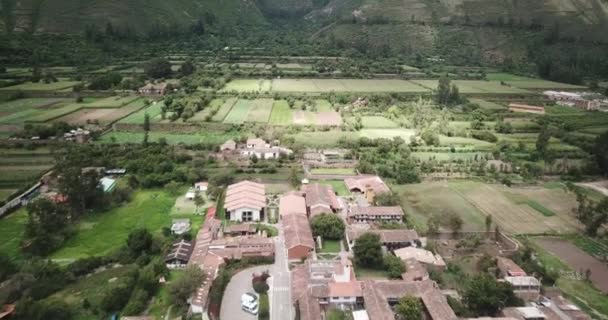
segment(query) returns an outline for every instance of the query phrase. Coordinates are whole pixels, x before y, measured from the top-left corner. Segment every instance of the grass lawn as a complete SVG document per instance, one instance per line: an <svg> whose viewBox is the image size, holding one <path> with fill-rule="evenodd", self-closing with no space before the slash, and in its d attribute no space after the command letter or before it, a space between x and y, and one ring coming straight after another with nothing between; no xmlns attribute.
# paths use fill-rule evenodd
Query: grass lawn
<svg viewBox="0 0 608 320"><path fill-rule="evenodd" d="M20 259L21 257L20 244L28 218L27 212L25 208L22 208L0 219L0 251L15 259Z"/></svg>
<svg viewBox="0 0 608 320"><path fill-rule="evenodd" d="M353 168L313 168L315 169L311 169L311 173L315 175L355 175L356 173Z"/></svg>
<svg viewBox="0 0 608 320"><path fill-rule="evenodd" d="M340 241L338 240L324 240L323 243L323 248L318 250L320 251L318 252L325 253L335 253L340 252Z"/></svg>
<svg viewBox="0 0 608 320"><path fill-rule="evenodd" d="M331 186L338 196L347 196L351 195L351 194L343 180L321 180L317 181L313 181L324 185L328 185Z"/></svg>
<svg viewBox="0 0 608 320"><path fill-rule="evenodd" d="M154 233L160 232L162 227L169 226L172 218L169 213L175 202L175 198L162 191L157 190L135 191L132 201L125 205L103 213L95 213L84 217L78 226L76 234L67 241L61 249L51 255L51 258L60 262L70 262L76 259L84 257L106 255L119 248L124 244L129 233L138 228L146 228Z"/></svg>
<svg viewBox="0 0 608 320"><path fill-rule="evenodd" d="M3 201L8 197L14 193L18 189L0 189L0 201Z"/></svg>
<svg viewBox="0 0 608 320"><path fill-rule="evenodd" d="M359 280L370 279L376 279L374 280L383 279L388 279L387 271L383 269L373 269L365 268L358 266L355 265L355 272L356 278Z"/></svg>
<svg viewBox="0 0 608 320"><path fill-rule="evenodd" d="M279 100L273 102L273 108L270 117L269 123L273 125L289 125L293 123L293 116L292 111L289 107L287 101L283 100Z"/></svg>
<svg viewBox="0 0 608 320"><path fill-rule="evenodd" d="M397 128L400 126L394 122L393 121L382 116L363 116L362 118L361 116L362 123L364 128Z"/></svg>
<svg viewBox="0 0 608 320"><path fill-rule="evenodd" d="M21 84L13 86L1 88L0 87L0 91L7 90L13 90L36 91L55 91L70 88L81 82L77 81L59 81L57 82L49 83L47 84L43 82L36 83L28 82Z"/></svg>

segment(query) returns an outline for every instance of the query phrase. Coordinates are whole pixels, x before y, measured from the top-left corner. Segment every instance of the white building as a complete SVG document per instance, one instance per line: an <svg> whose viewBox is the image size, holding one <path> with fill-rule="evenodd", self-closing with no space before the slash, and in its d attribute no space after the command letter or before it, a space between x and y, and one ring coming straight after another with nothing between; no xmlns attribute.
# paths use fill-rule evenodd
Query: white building
<svg viewBox="0 0 608 320"><path fill-rule="evenodd" d="M201 192L207 192L208 188L208 182L201 181L203 182L199 182L195 183L195 190Z"/></svg>
<svg viewBox="0 0 608 320"><path fill-rule="evenodd" d="M248 181L243 181L238 183L228 186L224 205L227 216L231 221L247 222L254 221L259 221L263 219L264 211L266 204L265 185Z"/></svg>

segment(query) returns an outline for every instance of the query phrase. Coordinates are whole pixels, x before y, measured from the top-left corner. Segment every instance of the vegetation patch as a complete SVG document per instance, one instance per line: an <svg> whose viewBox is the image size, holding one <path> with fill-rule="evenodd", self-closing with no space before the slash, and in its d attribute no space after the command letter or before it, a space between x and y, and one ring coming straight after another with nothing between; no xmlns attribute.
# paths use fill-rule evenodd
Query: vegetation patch
<svg viewBox="0 0 608 320"><path fill-rule="evenodd" d="M272 111L269 122L272 125L278 125L285 126L289 125L293 123L293 115L292 110L288 105L287 101L283 100L274 101Z"/></svg>

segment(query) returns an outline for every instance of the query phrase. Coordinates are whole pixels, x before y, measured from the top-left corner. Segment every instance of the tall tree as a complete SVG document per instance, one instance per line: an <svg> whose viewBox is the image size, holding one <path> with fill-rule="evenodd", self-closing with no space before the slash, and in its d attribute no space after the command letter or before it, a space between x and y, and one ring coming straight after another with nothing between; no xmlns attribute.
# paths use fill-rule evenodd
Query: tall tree
<svg viewBox="0 0 608 320"><path fill-rule="evenodd" d="M421 302L419 298L411 295L408 295L401 298L395 308L395 310L400 319L407 320L422 320L422 315L423 307Z"/></svg>
<svg viewBox="0 0 608 320"><path fill-rule="evenodd" d="M197 266L192 266L187 268L182 276L177 279L169 284L168 292L169 294L169 300L174 304L178 306L182 307L186 305L188 300L205 279L205 276L201 269Z"/></svg>
<svg viewBox="0 0 608 320"><path fill-rule="evenodd" d="M595 159L601 171L605 176L608 175L608 130L600 135L596 138L594 147L592 151L595 157ZM607 91L608 94L608 88Z"/></svg>
<svg viewBox="0 0 608 320"><path fill-rule="evenodd" d="M300 185L301 182L300 177L298 173L298 170L296 166L293 166L290 170L289 178L289 182L291 186L291 187L296 188Z"/></svg>
<svg viewBox="0 0 608 320"><path fill-rule="evenodd" d="M505 307L522 305L522 301L515 296L512 286L506 282L498 282L491 276L487 274L479 274L470 279L465 289L463 296L463 300L470 310L474 312L479 316L494 316Z"/></svg>
<svg viewBox="0 0 608 320"><path fill-rule="evenodd" d="M449 104L451 91L451 85L450 87L451 82L449 78L442 76L439 80L438 86L436 94L436 99L439 104L445 105Z"/></svg>
<svg viewBox="0 0 608 320"><path fill-rule="evenodd" d="M170 76L172 72L170 63L167 59L163 58L158 58L151 60L144 65L144 70L146 74L149 78L155 78L153 79L164 78Z"/></svg>
<svg viewBox="0 0 608 320"><path fill-rule="evenodd" d="M539 156L544 159L547 157L548 153L548 149L549 141L551 137L552 133L550 128L549 128L548 124L543 124L538 135L536 143L536 150Z"/></svg>
<svg viewBox="0 0 608 320"><path fill-rule="evenodd" d="M343 220L337 215L332 213L333 214L324 214L318 215L313 218L311 222L311 228L314 236L321 236L325 240L339 240L343 238L344 234L345 225Z"/></svg>
<svg viewBox="0 0 608 320"><path fill-rule="evenodd" d="M363 267L373 268L377 268L382 267L383 263L383 259L381 246L382 246L379 236L375 234L371 233L365 233L359 237L356 241L353 249L355 257L355 262L359 265Z"/></svg>

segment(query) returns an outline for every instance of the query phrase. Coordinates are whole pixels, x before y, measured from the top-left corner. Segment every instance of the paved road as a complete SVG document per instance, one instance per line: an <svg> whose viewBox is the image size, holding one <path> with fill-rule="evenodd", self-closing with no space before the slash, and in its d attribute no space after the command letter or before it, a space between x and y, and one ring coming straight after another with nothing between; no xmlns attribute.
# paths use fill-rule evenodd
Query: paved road
<svg viewBox="0 0 608 320"><path fill-rule="evenodd" d="M273 266L257 266L255 267L249 268L238 273L233 277L226 288L222 302L220 312L220 319L225 320L257 320L257 316L252 315L242 310L240 302L241 295L247 292L254 292L251 282L253 273L260 273L269 269Z"/></svg>
<svg viewBox="0 0 608 320"><path fill-rule="evenodd" d="M287 251L284 245L284 238L283 231L279 229L279 236L274 238L275 244L275 263L271 271L271 286L269 294L270 304L270 320L292 320L294 317L293 306L291 302L291 285L290 274L287 255Z"/></svg>

